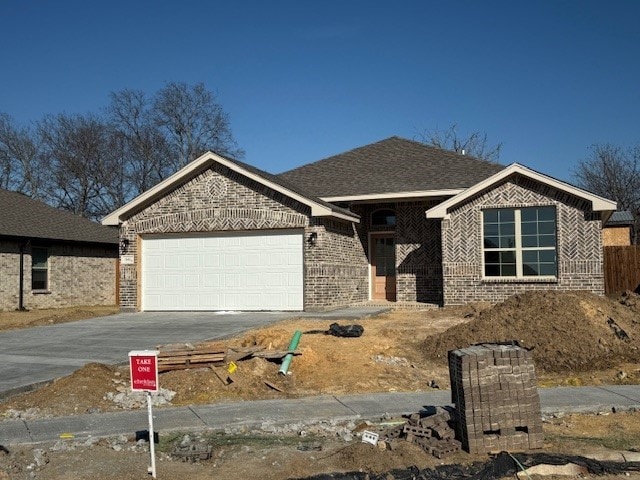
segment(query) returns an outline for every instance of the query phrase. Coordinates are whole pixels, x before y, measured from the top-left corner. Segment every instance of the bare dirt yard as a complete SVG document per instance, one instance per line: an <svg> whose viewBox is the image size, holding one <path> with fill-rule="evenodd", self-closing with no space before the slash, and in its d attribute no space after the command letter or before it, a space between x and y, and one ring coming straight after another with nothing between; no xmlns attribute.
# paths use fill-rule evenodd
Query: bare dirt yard
<svg viewBox="0 0 640 480"><path fill-rule="evenodd" d="M0 311L0 331L4 331L70 322L80 320L111 315L119 312L119 307L114 306L90 306L74 307L55 309L32 310L24 311Z"/></svg>
<svg viewBox="0 0 640 480"><path fill-rule="evenodd" d="M313 395L396 391L425 391L432 385L449 389L447 351L476 343L516 340L533 352L539 386L640 383L640 297L630 293L617 298L598 297L587 293L529 292L494 306L480 304L426 311L397 311L356 322L364 327L364 334L357 338L342 338L323 334L330 324L309 319L288 320L225 340L227 347L261 346L268 350L285 350L295 330L301 330L300 354L293 359L290 376L278 376L279 363L259 358L238 361L232 384L224 385L210 368L172 371L160 374L160 386L175 393L170 405L185 405L258 399L289 398ZM383 431L394 419L380 419L380 424L291 426L269 431L186 432L162 435L159 447L159 478L204 478L273 479L303 478L327 472L363 472L372 475L414 465L419 468L434 467L444 462L465 465L488 458L459 452L440 461L409 442L390 452L359 442L358 435L363 429ZM147 478L148 444L125 437L84 441L63 438L54 445L7 446L8 452L0 451L0 480L24 478L61 479ZM1 401L0 418L8 419L59 416L122 410L124 403L116 399L127 396L128 374L127 368L90 363L69 376L37 390ZM640 412L620 412L615 414L544 419L545 451L572 454L605 454L620 450L640 451ZM180 445L211 445L212 458L196 462L184 462L170 455ZM619 478L640 478L637 472Z"/></svg>

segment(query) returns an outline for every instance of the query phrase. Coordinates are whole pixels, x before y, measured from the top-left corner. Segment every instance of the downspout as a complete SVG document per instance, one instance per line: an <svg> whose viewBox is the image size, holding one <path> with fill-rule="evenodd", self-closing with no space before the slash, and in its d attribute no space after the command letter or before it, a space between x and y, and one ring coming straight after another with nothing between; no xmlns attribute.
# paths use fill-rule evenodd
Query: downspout
<svg viewBox="0 0 640 480"><path fill-rule="evenodd" d="M19 270L19 300L18 311L25 311L26 309L24 306L24 256L26 249L30 244L30 240L27 240L25 243L20 245Z"/></svg>

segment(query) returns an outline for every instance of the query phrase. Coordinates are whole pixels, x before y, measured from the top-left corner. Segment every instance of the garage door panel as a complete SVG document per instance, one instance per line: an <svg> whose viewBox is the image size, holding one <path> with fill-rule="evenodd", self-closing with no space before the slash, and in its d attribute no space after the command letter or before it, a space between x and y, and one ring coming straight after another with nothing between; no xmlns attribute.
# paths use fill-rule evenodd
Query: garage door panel
<svg viewBox="0 0 640 480"><path fill-rule="evenodd" d="M152 237L142 239L142 308L149 310L303 310L303 237L302 232L262 231L243 234L216 234L187 237Z"/></svg>

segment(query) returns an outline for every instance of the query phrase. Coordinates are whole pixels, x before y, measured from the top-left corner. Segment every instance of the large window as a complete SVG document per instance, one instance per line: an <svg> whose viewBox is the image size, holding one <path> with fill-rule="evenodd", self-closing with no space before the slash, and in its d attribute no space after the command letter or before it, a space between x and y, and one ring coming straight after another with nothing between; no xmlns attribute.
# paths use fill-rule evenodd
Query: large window
<svg viewBox="0 0 640 480"><path fill-rule="evenodd" d="M553 206L512 209L492 209L483 211L483 235L484 277L510 277L519 278L542 277L555 277L557 273L556 222L556 212Z"/></svg>
<svg viewBox="0 0 640 480"><path fill-rule="evenodd" d="M46 248L36 247L32 247L32 290L48 290L48 252Z"/></svg>

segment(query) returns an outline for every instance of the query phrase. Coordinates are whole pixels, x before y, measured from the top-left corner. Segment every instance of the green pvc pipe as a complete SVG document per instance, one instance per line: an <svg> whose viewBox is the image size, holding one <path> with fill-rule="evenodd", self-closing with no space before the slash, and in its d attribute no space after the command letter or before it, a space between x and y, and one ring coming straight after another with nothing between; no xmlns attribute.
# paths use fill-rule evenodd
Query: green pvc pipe
<svg viewBox="0 0 640 480"><path fill-rule="evenodd" d="M279 374L286 375L290 366L291 362L293 358L293 353L288 353L284 358L281 366L279 370ZM294 351L298 346L302 333L300 330L296 330L289 344L288 351Z"/></svg>

